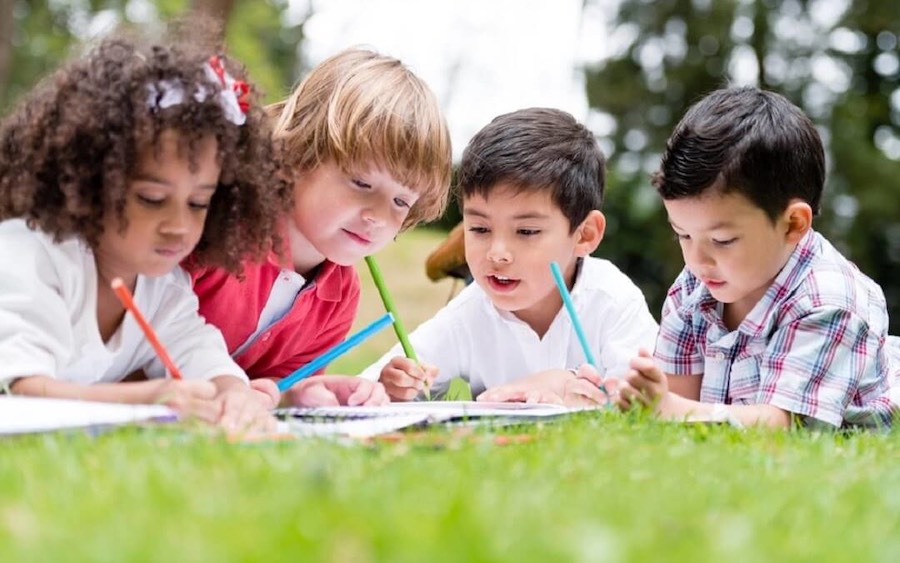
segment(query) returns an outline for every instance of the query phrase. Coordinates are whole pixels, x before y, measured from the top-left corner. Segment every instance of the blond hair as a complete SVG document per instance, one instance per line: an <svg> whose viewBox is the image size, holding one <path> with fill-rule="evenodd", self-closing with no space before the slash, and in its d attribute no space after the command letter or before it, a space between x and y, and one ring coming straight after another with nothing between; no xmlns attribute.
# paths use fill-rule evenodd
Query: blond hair
<svg viewBox="0 0 900 563"><path fill-rule="evenodd" d="M286 163L296 171L309 170L330 161L349 173L361 165L375 164L389 173L399 182L416 191L419 197L403 224L404 229L423 221L434 220L442 214L446 205L451 175L452 157L449 131L435 95L425 83L398 60L370 50L355 48L342 51L317 65L294 90L288 98L267 108L274 120L274 138L283 146Z"/></svg>

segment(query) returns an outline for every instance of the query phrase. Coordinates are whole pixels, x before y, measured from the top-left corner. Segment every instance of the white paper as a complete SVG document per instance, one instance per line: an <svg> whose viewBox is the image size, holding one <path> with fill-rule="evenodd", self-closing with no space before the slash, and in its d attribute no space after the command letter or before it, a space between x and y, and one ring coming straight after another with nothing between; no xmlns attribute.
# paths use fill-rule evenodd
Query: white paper
<svg viewBox="0 0 900 563"><path fill-rule="evenodd" d="M118 425L148 421L171 421L177 418L176 412L163 405L139 405L73 400L0 395L0 435L20 434L79 428Z"/></svg>
<svg viewBox="0 0 900 563"><path fill-rule="evenodd" d="M382 406L353 406L277 409L277 413L286 419L281 425L280 430L296 434L320 436L337 435L356 437L368 437L413 426L458 421L469 422L479 420L500 424L506 424L552 418L575 412L593 409L571 408L549 404L511 403L494 403L469 401L400 402Z"/></svg>

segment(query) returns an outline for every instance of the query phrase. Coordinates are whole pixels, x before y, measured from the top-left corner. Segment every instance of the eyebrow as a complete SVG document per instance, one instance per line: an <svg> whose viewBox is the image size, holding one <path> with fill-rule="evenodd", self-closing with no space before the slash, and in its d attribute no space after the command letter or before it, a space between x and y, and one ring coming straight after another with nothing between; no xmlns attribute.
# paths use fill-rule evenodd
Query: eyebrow
<svg viewBox="0 0 900 563"><path fill-rule="evenodd" d="M155 183L167 186L172 186L169 182L151 173L142 172L133 177L133 181L142 181ZM218 186L218 183L214 184L202 184L197 187L207 190L216 190Z"/></svg>
<svg viewBox="0 0 900 563"><path fill-rule="evenodd" d="M708 231L712 231L722 229L731 228L735 228L736 224L732 221L720 221L703 230ZM671 227L678 229L682 229L676 223L669 219L668 221Z"/></svg>
<svg viewBox="0 0 900 563"><path fill-rule="evenodd" d="M528 212L515 215L511 219L516 220L546 219L550 216L546 214L538 212ZM466 209L462 214L486 219L490 217L485 213L478 210Z"/></svg>

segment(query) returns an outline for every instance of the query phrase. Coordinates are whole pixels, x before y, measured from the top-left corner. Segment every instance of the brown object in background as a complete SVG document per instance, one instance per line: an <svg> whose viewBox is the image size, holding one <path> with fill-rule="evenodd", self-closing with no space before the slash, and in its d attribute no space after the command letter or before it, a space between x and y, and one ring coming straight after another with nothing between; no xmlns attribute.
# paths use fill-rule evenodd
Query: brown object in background
<svg viewBox="0 0 900 563"><path fill-rule="evenodd" d="M431 280L436 282L448 277L466 280L470 279L471 275L466 262L465 253L463 223L459 223L449 232L446 239L433 251L429 254L426 260L426 274Z"/></svg>

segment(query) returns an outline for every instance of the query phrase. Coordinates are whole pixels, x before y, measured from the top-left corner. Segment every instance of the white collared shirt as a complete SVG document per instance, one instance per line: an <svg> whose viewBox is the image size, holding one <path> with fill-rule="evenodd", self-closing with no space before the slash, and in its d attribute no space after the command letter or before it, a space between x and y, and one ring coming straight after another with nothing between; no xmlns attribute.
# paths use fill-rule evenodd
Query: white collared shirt
<svg viewBox="0 0 900 563"><path fill-rule="evenodd" d="M510 312L498 310L479 286L473 282L434 316L411 333L410 340L420 362L436 366L440 372L431 391L439 395L446 392L450 379L459 377L469 381L474 397L487 389L548 369L576 368L587 361L566 310L562 306L542 339L530 327ZM658 327L649 311L642 291L610 261L589 257L582 262L571 294L572 300L602 375L619 376L625 373L630 359L636 356L640 347L653 350ZM377 381L383 367L390 359L403 353L399 343L362 373L362 377Z"/></svg>
<svg viewBox="0 0 900 563"><path fill-rule="evenodd" d="M23 220L11 219L0 223L0 301L0 386L18 377L40 375L83 384L118 381L142 368L149 378L165 376L164 367L131 314L127 314L114 335L105 344L100 335L97 318L97 272L93 253L81 239L71 238L57 243L47 234L29 229ZM172 273L154 278L138 276L134 300L185 377L205 379L221 375L232 375L246 380L245 374L230 358L221 334L197 313L197 301L185 272L177 267Z"/></svg>

